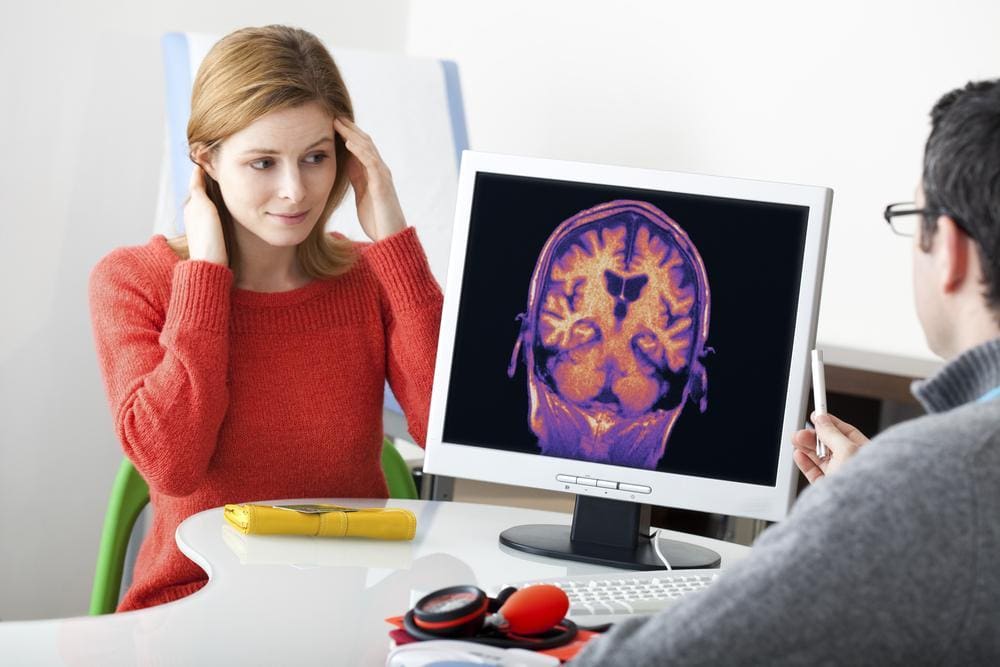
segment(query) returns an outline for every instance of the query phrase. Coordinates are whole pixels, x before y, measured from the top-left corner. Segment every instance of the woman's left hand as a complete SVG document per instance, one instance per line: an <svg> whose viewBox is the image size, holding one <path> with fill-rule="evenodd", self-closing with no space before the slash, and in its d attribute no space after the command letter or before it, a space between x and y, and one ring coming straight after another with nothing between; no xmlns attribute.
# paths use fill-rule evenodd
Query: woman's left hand
<svg viewBox="0 0 1000 667"><path fill-rule="evenodd" d="M363 230L371 240L377 242L406 228L406 222L392 180L391 173L379 154L371 138L350 120L344 117L334 118L334 130L343 137L347 149L350 154L346 167L355 195L358 217Z"/></svg>

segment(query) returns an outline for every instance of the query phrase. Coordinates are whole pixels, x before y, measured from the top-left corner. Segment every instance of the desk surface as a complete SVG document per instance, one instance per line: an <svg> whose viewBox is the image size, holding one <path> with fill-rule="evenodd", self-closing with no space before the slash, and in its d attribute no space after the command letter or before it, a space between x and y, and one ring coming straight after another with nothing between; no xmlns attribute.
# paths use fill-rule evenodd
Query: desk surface
<svg viewBox="0 0 1000 667"><path fill-rule="evenodd" d="M271 536L244 536L226 524L219 508L192 515L178 527L176 538L181 550L208 573L211 581L193 596L159 607L109 616L0 623L0 654L5 665L173 665L208 664L383 665L389 647L385 617L401 614L423 594L448 585L473 583L488 589L507 581L611 571L602 567L524 554L498 545L499 531L523 523L570 523L570 514L454 502L311 499L348 505L406 507L418 515L417 537L411 542L386 542ZM748 554L749 548L715 540L665 531L664 535L707 546L721 553L723 567Z"/></svg>

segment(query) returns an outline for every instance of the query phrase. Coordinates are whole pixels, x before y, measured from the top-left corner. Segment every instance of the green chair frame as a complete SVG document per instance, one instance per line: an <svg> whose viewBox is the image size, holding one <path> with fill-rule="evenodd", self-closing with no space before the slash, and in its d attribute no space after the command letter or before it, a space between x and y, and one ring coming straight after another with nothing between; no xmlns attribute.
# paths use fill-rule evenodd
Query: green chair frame
<svg viewBox="0 0 1000 667"><path fill-rule="evenodd" d="M135 523L142 510L149 501L148 485L128 459L124 459L119 468L113 487L104 521L90 603L89 615L99 615L113 613L117 607L128 543ZM388 486L390 498L403 499L418 499L417 489L410 469L391 441L385 437L381 455L381 466Z"/></svg>

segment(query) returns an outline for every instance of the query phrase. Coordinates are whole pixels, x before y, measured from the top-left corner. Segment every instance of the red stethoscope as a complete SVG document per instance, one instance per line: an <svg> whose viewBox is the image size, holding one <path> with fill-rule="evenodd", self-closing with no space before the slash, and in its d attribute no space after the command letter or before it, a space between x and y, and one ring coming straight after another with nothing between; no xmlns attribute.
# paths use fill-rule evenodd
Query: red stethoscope
<svg viewBox="0 0 1000 667"><path fill-rule="evenodd" d="M577 636L578 626L564 617L569 608L569 601L564 591L555 586L540 584L519 589L509 587L502 590L494 600L476 586L454 586L436 591L421 598L403 618L404 627L407 633L419 640L432 640L446 638L459 639L504 648L520 648L534 650L545 650L569 644Z"/></svg>

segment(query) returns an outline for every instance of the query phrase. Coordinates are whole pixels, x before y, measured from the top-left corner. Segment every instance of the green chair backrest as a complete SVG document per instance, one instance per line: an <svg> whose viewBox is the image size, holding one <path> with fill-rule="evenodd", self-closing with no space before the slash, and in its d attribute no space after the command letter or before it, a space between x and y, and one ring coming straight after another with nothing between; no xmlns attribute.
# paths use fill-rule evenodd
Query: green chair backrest
<svg viewBox="0 0 1000 667"><path fill-rule="evenodd" d="M92 591L89 614L94 615L113 613L117 606L128 544L134 524L142 510L149 501L149 493L147 484L128 459L123 459L114 483L104 522ZM384 438L381 456L381 464L391 498L404 499L414 499L418 498L416 486L407 464L389 439Z"/></svg>
<svg viewBox="0 0 1000 667"><path fill-rule="evenodd" d="M115 612L117 605L128 543L134 523L149 500L148 485L127 458L121 462L114 484L105 517L93 585L89 612L91 616Z"/></svg>
<svg viewBox="0 0 1000 667"><path fill-rule="evenodd" d="M393 444L388 438L384 438L381 456L381 466L387 485L390 498L399 499L418 499L418 493L412 473L402 456Z"/></svg>

